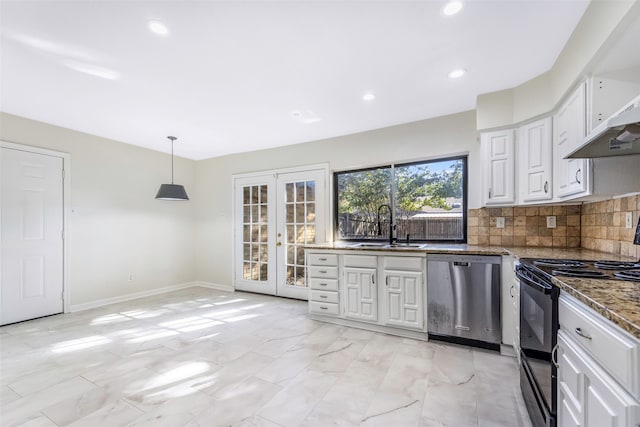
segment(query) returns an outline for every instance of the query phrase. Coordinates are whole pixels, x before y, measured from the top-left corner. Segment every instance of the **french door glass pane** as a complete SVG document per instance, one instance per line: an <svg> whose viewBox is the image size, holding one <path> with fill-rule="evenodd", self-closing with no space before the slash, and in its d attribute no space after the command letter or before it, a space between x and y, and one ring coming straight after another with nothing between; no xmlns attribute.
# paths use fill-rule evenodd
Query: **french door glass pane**
<svg viewBox="0 0 640 427"><path fill-rule="evenodd" d="M268 278L268 258L267 245L268 241L267 228L268 217L267 212L267 185L252 185L243 188L243 278L249 280L266 282Z"/></svg>
<svg viewBox="0 0 640 427"><path fill-rule="evenodd" d="M285 228L286 260L286 285L305 287L304 266L304 244L316 243L315 226L315 181L300 181L285 184L285 218L286 224Z"/></svg>

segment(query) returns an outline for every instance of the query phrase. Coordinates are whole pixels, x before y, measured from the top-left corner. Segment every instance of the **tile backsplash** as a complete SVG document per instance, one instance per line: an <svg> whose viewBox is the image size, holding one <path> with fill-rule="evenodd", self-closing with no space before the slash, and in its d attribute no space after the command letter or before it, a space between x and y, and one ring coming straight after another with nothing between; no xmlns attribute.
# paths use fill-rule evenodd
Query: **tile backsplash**
<svg viewBox="0 0 640 427"><path fill-rule="evenodd" d="M468 209L468 243L474 245L561 247L582 247L615 254L620 254L640 258L640 246L632 244L640 210L640 194L630 196L579 205L538 206ZM547 216L556 216L556 228L547 228ZM628 229L625 226L627 211L632 214L632 227ZM500 217L504 218L504 228L497 228L496 223Z"/></svg>
<svg viewBox="0 0 640 427"><path fill-rule="evenodd" d="M468 209L468 243L484 245L525 246L560 247L580 247L581 226L580 205L563 205L559 206L540 206ZM547 216L556 216L556 228L547 228ZM497 228L496 224L499 217L504 217L504 228Z"/></svg>
<svg viewBox="0 0 640 427"><path fill-rule="evenodd" d="M640 258L640 246L632 244L640 212L640 194L598 202L583 204L581 212L581 246L585 248ZM626 228L626 213L631 212L632 218L631 228Z"/></svg>

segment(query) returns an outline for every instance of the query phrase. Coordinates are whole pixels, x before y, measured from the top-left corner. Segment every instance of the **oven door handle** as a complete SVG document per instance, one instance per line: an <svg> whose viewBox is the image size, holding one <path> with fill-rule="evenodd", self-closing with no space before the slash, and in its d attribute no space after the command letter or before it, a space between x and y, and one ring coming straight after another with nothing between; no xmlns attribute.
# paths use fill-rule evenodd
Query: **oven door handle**
<svg viewBox="0 0 640 427"><path fill-rule="evenodd" d="M523 283L536 290L545 294L549 294L553 291L553 286L549 284L533 281L528 277L522 274L519 268L516 272L517 278Z"/></svg>
<svg viewBox="0 0 640 427"><path fill-rule="evenodd" d="M552 363L555 365L556 369L560 369L559 364L557 358L557 353L559 346L559 344L557 344L553 347L552 351L551 358Z"/></svg>

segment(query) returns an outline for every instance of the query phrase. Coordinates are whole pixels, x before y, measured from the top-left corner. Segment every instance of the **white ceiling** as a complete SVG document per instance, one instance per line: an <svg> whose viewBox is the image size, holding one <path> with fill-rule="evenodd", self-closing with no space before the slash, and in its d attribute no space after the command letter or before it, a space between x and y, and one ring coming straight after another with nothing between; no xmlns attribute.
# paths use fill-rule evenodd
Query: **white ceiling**
<svg viewBox="0 0 640 427"><path fill-rule="evenodd" d="M366 1L362 0L288 1L10 1L2 0L0 14L2 33L0 107L2 111L160 151L171 151L166 135L177 135L176 155L198 159L343 135L473 109L478 94L513 87L550 69L588 5L588 0L487 1L467 0L461 13L447 18L440 13L445 1ZM171 34L161 37L148 31L147 22L153 19L164 22ZM458 80L448 80L447 73L455 68L466 68L468 73ZM362 94L371 91L377 96L373 102L362 101ZM302 113L302 119L291 117L294 110Z"/></svg>

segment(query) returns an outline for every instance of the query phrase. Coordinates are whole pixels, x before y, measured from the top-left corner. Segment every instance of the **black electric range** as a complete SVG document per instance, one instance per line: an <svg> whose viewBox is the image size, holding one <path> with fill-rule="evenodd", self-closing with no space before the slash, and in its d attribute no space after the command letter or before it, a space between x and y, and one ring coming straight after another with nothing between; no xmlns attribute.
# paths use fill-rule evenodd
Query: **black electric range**
<svg viewBox="0 0 640 427"><path fill-rule="evenodd" d="M520 283L520 348L521 362L520 371L521 379L520 383L525 403L534 427L555 427L557 412L557 367L552 358L557 341L559 288L552 284L552 276L640 282L640 262L624 262L605 260L590 261L569 259L542 259L524 258L516 267L516 276Z"/></svg>
<svg viewBox="0 0 640 427"><path fill-rule="evenodd" d="M532 265L546 274L551 276L584 278L603 279L633 281L640 281L640 262L628 262L605 260L588 261L584 260L560 259L523 259L522 262Z"/></svg>

